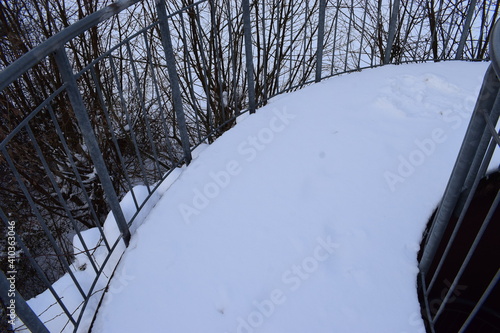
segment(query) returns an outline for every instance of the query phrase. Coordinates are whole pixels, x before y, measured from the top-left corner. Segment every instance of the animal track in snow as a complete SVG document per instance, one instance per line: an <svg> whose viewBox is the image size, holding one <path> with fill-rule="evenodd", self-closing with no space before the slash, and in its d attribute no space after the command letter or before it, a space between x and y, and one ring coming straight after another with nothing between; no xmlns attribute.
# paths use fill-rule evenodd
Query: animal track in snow
<svg viewBox="0 0 500 333"><path fill-rule="evenodd" d="M433 74L423 74L421 75L404 75L397 77L389 78L390 82L389 86L382 90L379 96L374 103L376 107L394 115L402 117L417 117L422 118L433 117L437 114L444 114L450 111L460 113L469 112L472 110L475 97L473 93L466 91L449 82L445 79Z"/></svg>

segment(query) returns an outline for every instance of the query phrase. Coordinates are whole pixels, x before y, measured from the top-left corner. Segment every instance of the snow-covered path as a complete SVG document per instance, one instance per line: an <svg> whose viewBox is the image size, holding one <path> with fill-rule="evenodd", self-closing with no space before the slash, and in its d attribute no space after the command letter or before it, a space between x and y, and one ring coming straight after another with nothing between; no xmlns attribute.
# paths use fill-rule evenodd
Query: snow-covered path
<svg viewBox="0 0 500 333"><path fill-rule="evenodd" d="M201 152L191 165L169 176L172 186L162 188L162 197L136 232L118 267L93 328L93 332L249 333L254 332L290 333L294 332L383 333L424 332L416 290L417 260L420 239L426 223L442 194L466 129L487 64L477 63L449 62L384 67L337 77L292 93L277 97L254 115L244 117L239 124Z"/></svg>

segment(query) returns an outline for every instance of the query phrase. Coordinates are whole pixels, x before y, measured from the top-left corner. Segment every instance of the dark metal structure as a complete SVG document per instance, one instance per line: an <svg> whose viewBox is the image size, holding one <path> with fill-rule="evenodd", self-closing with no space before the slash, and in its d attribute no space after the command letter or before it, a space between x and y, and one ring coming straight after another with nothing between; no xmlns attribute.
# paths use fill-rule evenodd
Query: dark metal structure
<svg viewBox="0 0 500 333"><path fill-rule="evenodd" d="M500 136L496 128L500 113L500 24L497 23L491 35L490 48L491 64L484 78L483 84L465 137L458 157L443 198L436 212L422 245L420 263L420 284L424 309L423 317L427 319L430 332L500 332L500 324L500 220L500 166L491 165L492 155L500 148ZM497 171L488 174L489 168Z"/></svg>

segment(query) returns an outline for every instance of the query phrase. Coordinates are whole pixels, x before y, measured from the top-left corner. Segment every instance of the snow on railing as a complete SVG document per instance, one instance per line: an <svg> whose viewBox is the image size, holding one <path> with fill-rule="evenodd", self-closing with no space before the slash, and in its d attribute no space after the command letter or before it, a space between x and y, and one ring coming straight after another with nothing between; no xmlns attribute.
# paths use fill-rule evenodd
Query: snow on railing
<svg viewBox="0 0 500 333"><path fill-rule="evenodd" d="M238 116L247 111L252 113L274 96L335 75L388 64L458 59L481 60L488 58L488 38L498 13L498 5L490 1L463 1L457 4L446 1L302 0L289 2L233 0L170 1L156 0L153 7L147 0L121 0L65 28L4 68L0 75L0 187L0 217L3 222L1 231L5 238L0 277L1 295L9 324L39 332L88 330L113 271L131 237L131 231L157 199L159 186L176 168L191 161L193 150L201 144L210 143L235 124ZM72 288L73 298L63 297L55 283L64 273L65 287ZM28 303L23 299L36 296L46 289L54 300L49 304L40 304L36 297Z"/></svg>

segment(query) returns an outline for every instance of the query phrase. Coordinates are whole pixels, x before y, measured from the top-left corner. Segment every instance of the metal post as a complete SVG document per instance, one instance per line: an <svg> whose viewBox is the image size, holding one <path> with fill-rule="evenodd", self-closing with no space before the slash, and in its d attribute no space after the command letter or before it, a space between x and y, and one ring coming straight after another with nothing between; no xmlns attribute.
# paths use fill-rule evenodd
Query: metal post
<svg viewBox="0 0 500 333"><path fill-rule="evenodd" d="M477 148L479 144L486 125L483 113L486 112L489 114L498 95L500 83L491 64L486 73L480 93L469 126L448 184L443 197L443 200L439 207L424 247L424 249L420 263L420 270L425 274L427 274L451 216L454 210L473 161Z"/></svg>
<svg viewBox="0 0 500 333"><path fill-rule="evenodd" d="M102 153L100 149L83 101L76 82L74 75L66 53L62 46L59 50L54 53L56 62L59 68L61 76L67 86L66 90L75 115L77 120L98 176L103 188L106 199L109 204L127 248L130 240L130 232L116 193L114 188L107 168L104 161Z"/></svg>
<svg viewBox="0 0 500 333"><path fill-rule="evenodd" d="M250 11L249 0L242 0L243 14L244 33L245 47L246 65L247 75L248 88L249 108L249 114L255 113L256 106L255 95L255 86L254 71L253 58L252 45L251 26Z"/></svg>
<svg viewBox="0 0 500 333"><path fill-rule="evenodd" d="M500 280L500 269L498 269L495 275L489 284L481 297L477 302L472 311L469 315L465 322L463 324L458 333L463 333L468 327L471 322L482 307L488 297L492 294L493 290L498 284Z"/></svg>
<svg viewBox="0 0 500 333"><path fill-rule="evenodd" d="M388 64L390 61L393 44L396 30L396 28L398 21L399 8L400 4L400 0L395 0L393 5L391 19L390 17L389 30L388 39L384 57L384 64Z"/></svg>
<svg viewBox="0 0 500 333"><path fill-rule="evenodd" d="M441 297L444 293L445 295L440 304L437 311L434 316L433 323L437 321L444 311L446 305L449 301L453 294L457 286L478 246L488 226L492 221L492 218L495 213L496 209L499 205L500 201L500 192L498 192L492 204L489 209L487 214L481 225L481 226L475 237L473 242L470 247L460 267L447 291L441 294Z"/></svg>
<svg viewBox="0 0 500 333"><path fill-rule="evenodd" d="M469 188L473 182L483 160L483 156L484 156L491 137L491 133L485 129L481 142L476 153L476 156L470 172L465 182L465 187L467 191L471 191ZM494 28L491 38L490 47L490 53L492 60L492 65L498 77L500 70L498 67L500 63L499 51L500 41L499 29L500 25L497 23ZM498 121L500 113L500 109L497 104L495 104L491 113L490 118L494 125ZM473 1L469 9L467 21L472 14L476 1ZM462 202L458 205L458 209L462 209L464 202ZM463 50L463 46L458 48L461 53ZM471 24L466 22L466 27ZM500 103L498 97L496 103ZM465 43L465 38L462 37ZM460 56L461 59L462 54Z"/></svg>
<svg viewBox="0 0 500 333"><path fill-rule="evenodd" d="M317 60L316 65L315 82L320 82L322 77L322 70L323 50L324 38L325 18L326 4L326 0L320 0L319 7L319 14L318 33L317 52L316 56Z"/></svg>
<svg viewBox="0 0 500 333"><path fill-rule="evenodd" d="M27 304L25 300L21 296L12 286L5 274L0 269L0 298L3 302L7 309L7 315L9 315L10 306L19 318L26 326L31 332L49 333L49 331L39 318Z"/></svg>
<svg viewBox="0 0 500 333"><path fill-rule="evenodd" d="M491 34L490 41L489 50L490 56L492 60L492 65L498 77L500 78L500 20L497 20L497 21L494 26L493 31Z"/></svg>
<svg viewBox="0 0 500 333"><path fill-rule="evenodd" d="M477 0L471 0L467 14L466 20L463 27L462 35L460 40L455 58L455 60L459 60L463 58L463 51L465 44L472 19L476 4Z"/></svg>
<svg viewBox="0 0 500 333"><path fill-rule="evenodd" d="M262 40L262 46L264 51L263 54L263 83L262 81L263 87L263 98L262 105L266 105L268 100L268 60L270 48L269 50L267 49L266 38L266 10L265 1L262 1L262 31L263 35Z"/></svg>
<svg viewBox="0 0 500 333"><path fill-rule="evenodd" d="M182 145L185 161L188 166L192 159L190 144L183 108L182 97L180 88L171 38L170 31L168 24L168 17L164 0L156 0L156 6L158 14L162 45L164 49L167 65L171 89L172 89L173 106L176 114Z"/></svg>
<svg viewBox="0 0 500 333"><path fill-rule="evenodd" d="M487 165L484 160L490 145L490 142L492 138L492 134L486 127L476 150L475 156L471 165L470 169L463 185L464 191L455 208L455 215L459 217L463 210L470 192L474 190L475 191L474 183L476 182L477 175L481 173L481 178L486 171ZM500 116L500 98L497 98L494 104L488 120L495 126Z"/></svg>
<svg viewBox="0 0 500 333"><path fill-rule="evenodd" d="M344 67L344 72L348 72L348 68L350 49L351 41L350 37L351 37L352 30L354 18L354 0L351 0L349 7L349 21L347 33L347 42L345 46L345 50Z"/></svg>

